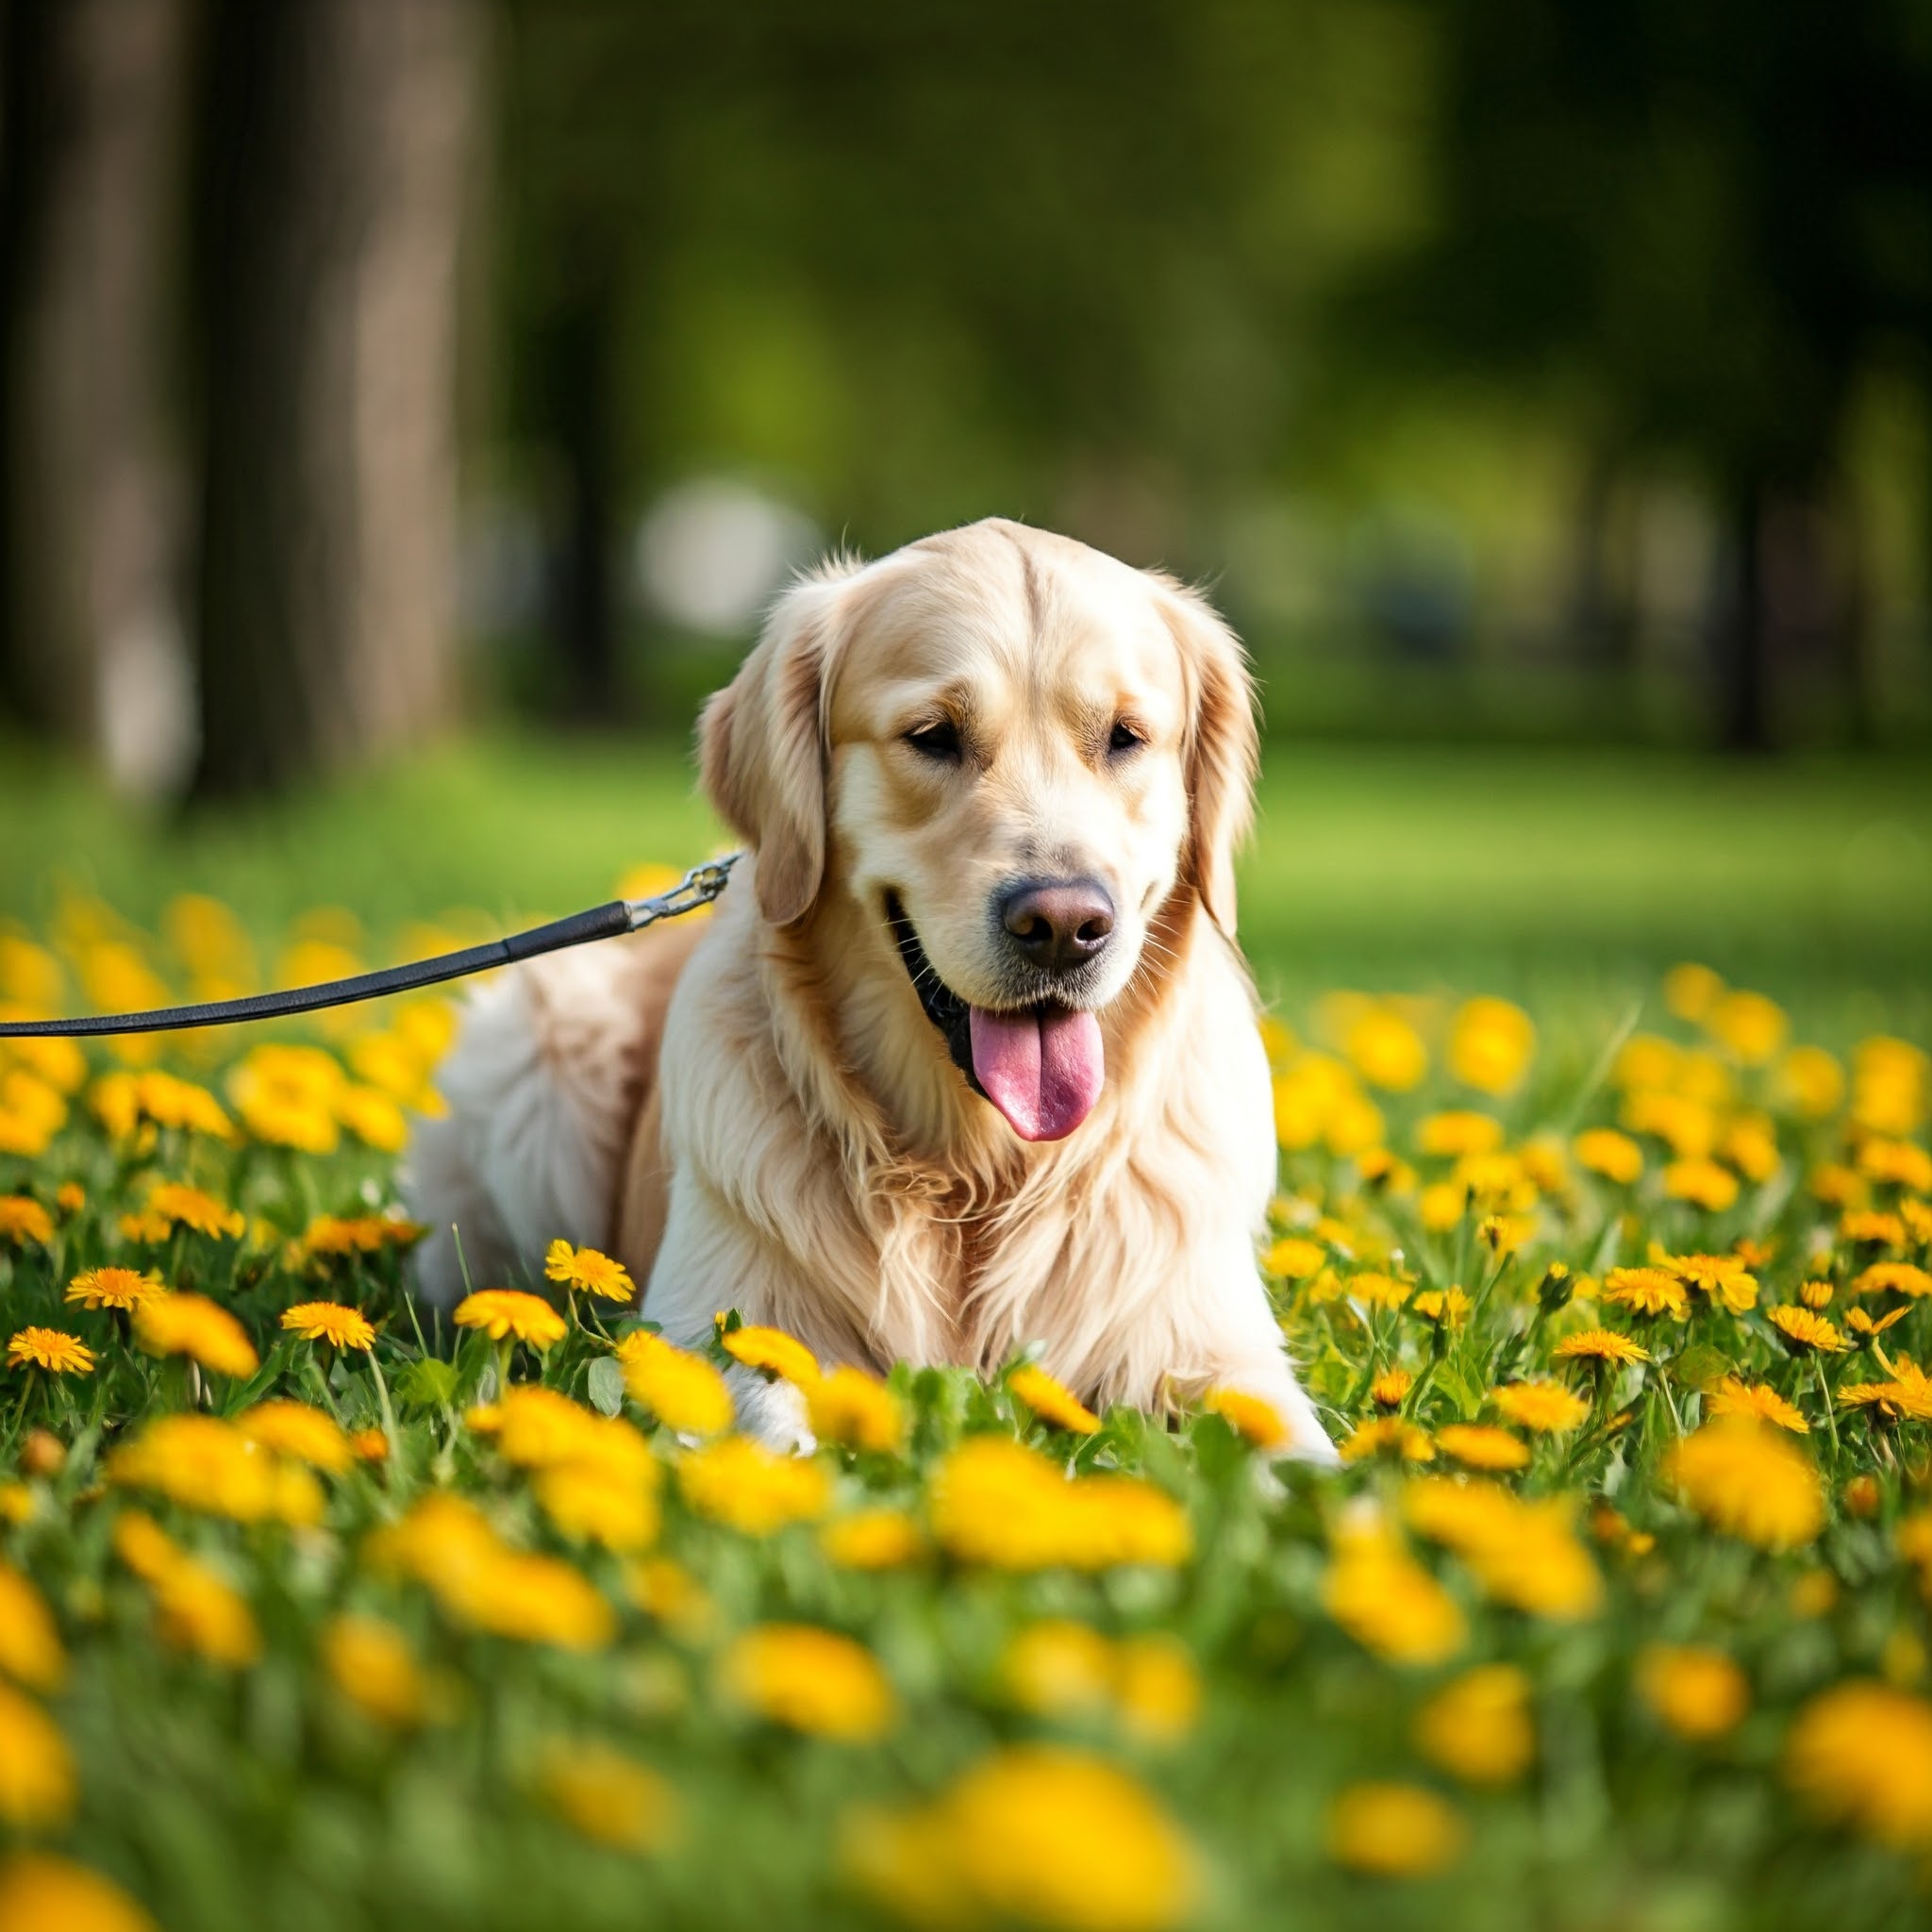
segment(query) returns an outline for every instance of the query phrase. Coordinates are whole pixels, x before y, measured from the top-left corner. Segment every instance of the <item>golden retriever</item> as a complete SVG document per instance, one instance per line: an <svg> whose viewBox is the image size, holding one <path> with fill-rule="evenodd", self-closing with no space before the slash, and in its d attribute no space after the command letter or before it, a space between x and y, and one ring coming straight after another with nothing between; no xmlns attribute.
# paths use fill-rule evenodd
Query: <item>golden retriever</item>
<svg viewBox="0 0 1932 1932"><path fill-rule="evenodd" d="M517 969L475 997L443 1076L451 1115L421 1129L410 1167L415 1210L434 1230L419 1263L425 1291L446 1301L461 1291L454 1225L477 1285L520 1268L535 1277L551 1237L608 1247L647 1286L642 1312L675 1341L702 1338L725 1307L798 1335L824 1362L1001 1364L1024 1345L1085 1400L1162 1409L1227 1385L1273 1404L1293 1454L1327 1461L1335 1453L1290 1365L1255 1259L1275 1171L1269 1074L1235 931L1234 852L1249 823L1257 732L1241 648L1200 595L1067 539L991 519L918 541L870 565L828 564L785 594L735 681L706 707L700 730L703 788L750 850L713 917ZM796 1391L742 1377L741 1420L771 1441L807 1440Z"/></svg>

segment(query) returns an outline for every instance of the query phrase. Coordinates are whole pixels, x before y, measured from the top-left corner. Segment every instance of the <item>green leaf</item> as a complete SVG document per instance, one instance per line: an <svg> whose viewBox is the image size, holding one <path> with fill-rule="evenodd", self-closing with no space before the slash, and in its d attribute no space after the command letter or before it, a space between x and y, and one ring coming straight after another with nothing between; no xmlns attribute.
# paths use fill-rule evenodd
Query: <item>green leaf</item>
<svg viewBox="0 0 1932 1932"><path fill-rule="evenodd" d="M623 1367L613 1356L600 1356L589 1364L586 1378L587 1394L591 1406L605 1415L614 1417L619 1413L625 1394L625 1380Z"/></svg>
<svg viewBox="0 0 1932 1932"><path fill-rule="evenodd" d="M1734 1363L1723 1351L1707 1342L1698 1342L1685 1349L1669 1363L1671 1378L1682 1388L1703 1391L1734 1370Z"/></svg>
<svg viewBox="0 0 1932 1932"><path fill-rule="evenodd" d="M458 1396L458 1378L455 1364L440 1357L425 1357L411 1362L396 1379L395 1395L407 1407L426 1408L452 1405Z"/></svg>

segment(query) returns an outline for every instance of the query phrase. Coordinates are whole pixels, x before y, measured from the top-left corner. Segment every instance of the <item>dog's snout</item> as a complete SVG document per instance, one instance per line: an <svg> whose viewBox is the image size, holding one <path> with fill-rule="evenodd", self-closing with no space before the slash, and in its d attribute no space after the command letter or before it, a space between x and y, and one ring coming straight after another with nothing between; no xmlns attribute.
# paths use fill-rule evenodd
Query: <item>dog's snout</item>
<svg viewBox="0 0 1932 1932"><path fill-rule="evenodd" d="M1012 889L1001 899L1001 922L1022 954L1037 968L1063 973L1095 957L1106 947L1113 929L1116 909L1109 894L1096 880L1083 879L1025 882Z"/></svg>

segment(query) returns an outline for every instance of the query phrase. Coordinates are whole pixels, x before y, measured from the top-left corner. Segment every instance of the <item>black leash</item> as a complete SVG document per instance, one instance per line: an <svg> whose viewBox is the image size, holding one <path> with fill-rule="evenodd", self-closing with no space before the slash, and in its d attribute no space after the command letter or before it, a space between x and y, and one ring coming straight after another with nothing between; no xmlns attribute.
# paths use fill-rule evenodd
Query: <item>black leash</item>
<svg viewBox="0 0 1932 1932"><path fill-rule="evenodd" d="M630 934L664 919L678 917L717 900L724 891L739 853L695 866L664 894L629 901L622 899L522 932L444 955L321 984L217 1002L125 1014L54 1020L0 1021L0 1038L55 1037L73 1038L160 1032L286 1017L408 991L581 944Z"/></svg>

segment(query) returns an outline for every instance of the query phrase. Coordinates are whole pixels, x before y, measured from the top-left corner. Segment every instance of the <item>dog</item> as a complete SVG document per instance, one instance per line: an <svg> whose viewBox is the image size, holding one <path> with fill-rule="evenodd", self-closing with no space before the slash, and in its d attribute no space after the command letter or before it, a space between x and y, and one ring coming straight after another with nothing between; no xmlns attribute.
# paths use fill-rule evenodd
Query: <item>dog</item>
<svg viewBox="0 0 1932 1932"><path fill-rule="evenodd" d="M735 680L703 709L698 754L704 791L748 848L713 916L517 968L473 997L441 1079L450 1112L420 1128L409 1165L411 1208L432 1230L418 1259L422 1291L439 1303L520 1270L534 1278L553 1236L606 1249L647 1284L641 1312L675 1341L707 1337L721 1309L791 1331L825 1364L963 1364L987 1373L1035 1343L1042 1365L1089 1403L1166 1411L1223 1386L1263 1398L1282 1419L1286 1453L1326 1463L1336 1454L1291 1367L1255 1258L1276 1174L1270 1078L1252 984L1236 944L1235 853L1250 824L1257 746L1252 681L1241 644L1200 594L1069 539L995 518L924 539L869 564L836 559L786 591ZM796 1391L741 1376L741 1424L773 1442L809 1442Z"/></svg>

